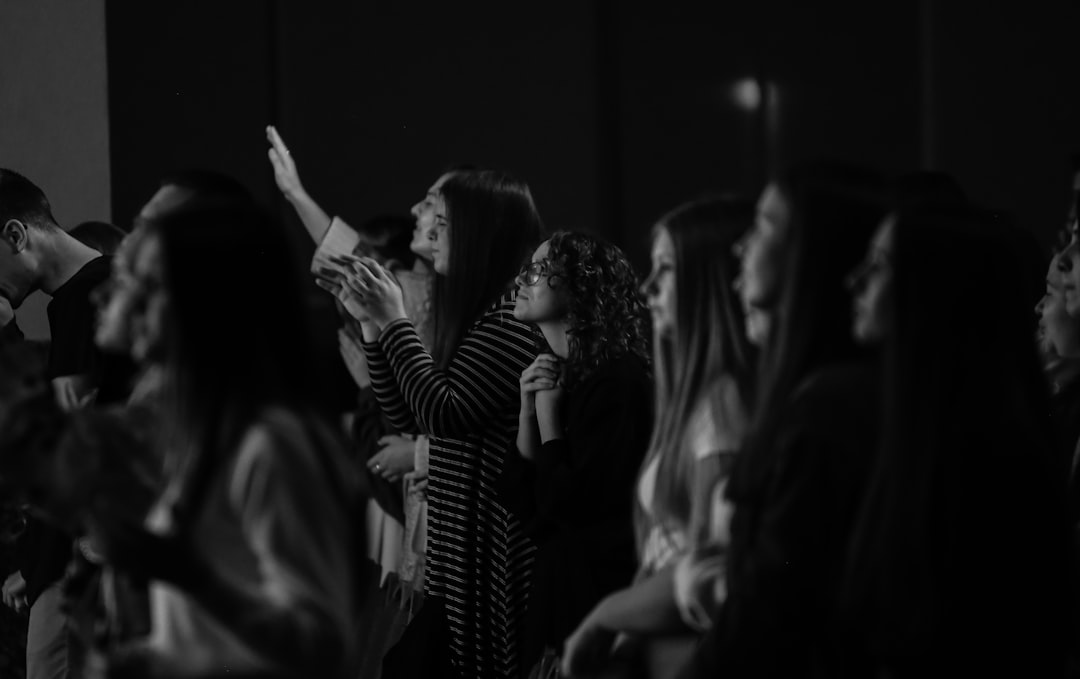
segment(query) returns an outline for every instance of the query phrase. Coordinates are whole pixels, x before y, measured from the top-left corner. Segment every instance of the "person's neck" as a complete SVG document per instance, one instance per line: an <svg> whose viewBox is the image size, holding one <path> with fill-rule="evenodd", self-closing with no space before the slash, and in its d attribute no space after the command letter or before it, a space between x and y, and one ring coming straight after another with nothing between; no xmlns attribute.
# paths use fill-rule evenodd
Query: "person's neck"
<svg viewBox="0 0 1080 679"><path fill-rule="evenodd" d="M567 333L568 327L565 321L556 321L537 324L547 343L553 353L560 358L565 359L569 357L569 346Z"/></svg>
<svg viewBox="0 0 1080 679"><path fill-rule="evenodd" d="M80 271L88 263L102 255L64 232L50 236L43 244L45 251L41 259L41 290L47 294L52 295Z"/></svg>
<svg viewBox="0 0 1080 679"><path fill-rule="evenodd" d="M417 256L414 261L414 265L412 268L412 272L418 274L432 274L433 270L431 262L421 257Z"/></svg>

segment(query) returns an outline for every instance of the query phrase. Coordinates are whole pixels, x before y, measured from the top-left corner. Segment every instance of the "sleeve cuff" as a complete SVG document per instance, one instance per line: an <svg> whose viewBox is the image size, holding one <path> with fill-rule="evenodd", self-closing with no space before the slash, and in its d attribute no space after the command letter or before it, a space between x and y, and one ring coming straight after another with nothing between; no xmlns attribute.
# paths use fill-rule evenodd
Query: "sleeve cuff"
<svg viewBox="0 0 1080 679"><path fill-rule="evenodd" d="M335 216L332 220L328 230L317 247L312 260L311 271L316 274L321 268L331 266L330 257L345 255L351 255L360 241L360 236L356 231L340 218Z"/></svg>

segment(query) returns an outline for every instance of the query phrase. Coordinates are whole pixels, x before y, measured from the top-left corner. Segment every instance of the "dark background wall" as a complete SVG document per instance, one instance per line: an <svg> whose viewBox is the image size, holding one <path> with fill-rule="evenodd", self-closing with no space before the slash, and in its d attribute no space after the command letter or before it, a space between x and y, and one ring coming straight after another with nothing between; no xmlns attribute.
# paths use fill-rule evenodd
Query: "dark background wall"
<svg viewBox="0 0 1080 679"><path fill-rule="evenodd" d="M873 164L890 173L929 167L954 172L976 200L1013 212L1047 244L1063 218L1067 197L1068 154L1080 146L1080 91L1072 85L1074 27L1080 24L1080 4L1063 2L995 9L997 3L855 2L808 3L786 0L746 3L621 3L611 0L534 3L360 3L344 0L305 3L201 0L168 6L107 1L113 211L118 222L127 223L164 172L182 166L206 166L236 174L265 202L278 201L265 154L264 125L277 124L299 163L306 187L329 210L352 220L408 209L447 163L465 161L509 168L529 181L548 224L561 228L594 228L626 247L642 262L649 225L664 211L704 190L758 191L769 172L793 161L823 155ZM772 83L772 105L744 111L731 98L732 85L745 77Z"/></svg>

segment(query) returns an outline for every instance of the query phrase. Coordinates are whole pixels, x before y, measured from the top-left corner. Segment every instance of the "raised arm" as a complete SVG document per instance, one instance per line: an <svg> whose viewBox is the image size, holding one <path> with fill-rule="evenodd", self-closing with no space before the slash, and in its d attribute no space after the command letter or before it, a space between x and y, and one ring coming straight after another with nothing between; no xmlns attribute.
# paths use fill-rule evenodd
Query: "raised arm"
<svg viewBox="0 0 1080 679"><path fill-rule="evenodd" d="M307 231L315 243L321 243L330 227L331 217L311 198L302 185L295 162L276 129L269 125L266 129L267 138L271 145L268 154L274 173L276 183L283 195L293 207Z"/></svg>

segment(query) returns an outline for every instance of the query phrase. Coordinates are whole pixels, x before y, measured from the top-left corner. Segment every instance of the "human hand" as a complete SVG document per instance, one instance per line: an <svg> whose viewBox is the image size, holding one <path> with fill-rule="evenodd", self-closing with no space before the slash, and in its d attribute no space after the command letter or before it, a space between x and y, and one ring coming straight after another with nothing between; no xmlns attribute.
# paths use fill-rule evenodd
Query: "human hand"
<svg viewBox="0 0 1080 679"><path fill-rule="evenodd" d="M616 635L615 631L600 622L601 616L600 612L604 604L602 601L565 641L561 661L561 674L566 677L587 676L599 673L605 668L611 656Z"/></svg>
<svg viewBox="0 0 1080 679"><path fill-rule="evenodd" d="M344 286L354 293L358 302L362 305L371 320L380 330L392 321L407 317L404 304L403 293L398 283L386 269L373 259L368 257L338 256L330 260L345 268Z"/></svg>
<svg viewBox="0 0 1080 679"><path fill-rule="evenodd" d="M28 612L29 608L26 596L26 583L20 571L15 571L7 577L2 587L2 593L3 603L18 613Z"/></svg>
<svg viewBox="0 0 1080 679"><path fill-rule="evenodd" d="M345 329L338 330L339 348L344 363L357 386L361 388L367 387L370 383L366 357L355 337Z"/></svg>
<svg viewBox="0 0 1080 679"><path fill-rule="evenodd" d="M388 435L380 438L377 443L382 446L378 452L369 459L367 466L374 473L391 482L399 481L407 473L413 471L414 461L415 441L408 437L397 435Z"/></svg>
<svg viewBox="0 0 1080 679"><path fill-rule="evenodd" d="M347 272L335 265L335 268L323 267L318 270L315 281L317 285L332 294L345 312L347 319L361 324L370 322L370 317L367 309L364 305L361 296L345 283Z"/></svg>
<svg viewBox="0 0 1080 679"><path fill-rule="evenodd" d="M275 127L267 125L266 132L267 139L271 145L268 154L273 169L276 184L286 198L290 199L304 194L305 192L300 180L296 164Z"/></svg>
<svg viewBox="0 0 1080 679"><path fill-rule="evenodd" d="M538 392L555 388L561 375L561 361L556 356L546 353L541 353L534 360L523 372L519 381L521 398L521 409L524 414L529 415L536 413L536 396Z"/></svg>

